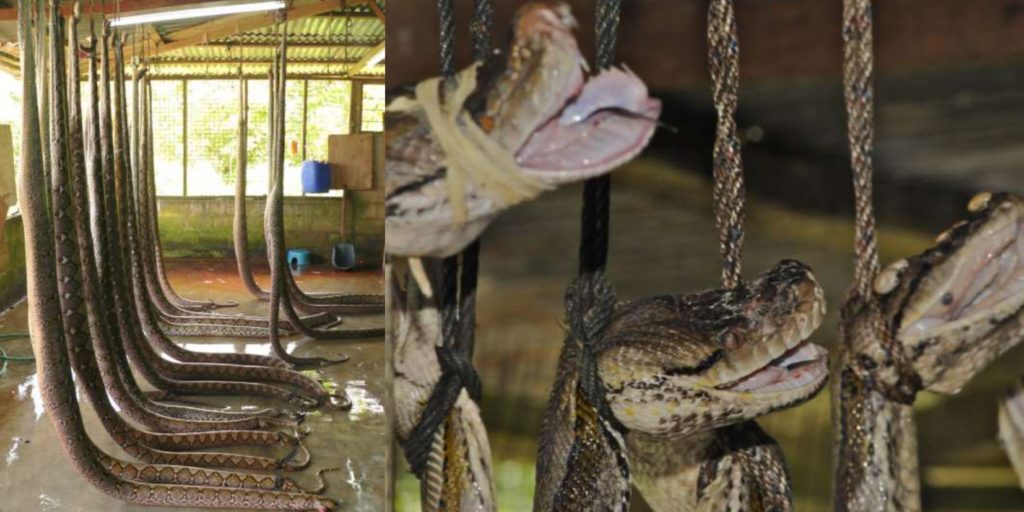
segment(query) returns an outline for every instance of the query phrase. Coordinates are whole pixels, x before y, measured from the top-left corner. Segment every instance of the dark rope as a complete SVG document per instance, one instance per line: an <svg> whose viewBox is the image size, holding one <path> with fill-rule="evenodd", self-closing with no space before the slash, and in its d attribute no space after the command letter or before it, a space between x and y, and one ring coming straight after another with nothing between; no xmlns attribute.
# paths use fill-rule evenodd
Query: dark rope
<svg viewBox="0 0 1024 512"><path fill-rule="evenodd" d="M474 0L474 18L471 24L470 29L473 40L473 59L476 61L483 61L487 59L491 50L491 36L493 28L493 7L490 0Z"/></svg>
<svg viewBox="0 0 1024 512"><path fill-rule="evenodd" d="M439 37L440 55L441 73L446 77L450 77L454 72L454 0L438 0L439 22Z"/></svg>
<svg viewBox="0 0 1024 512"><path fill-rule="evenodd" d="M603 270L607 262L609 222L610 178L607 174L586 181L584 185L581 230L581 243L579 251L580 274L589 274ZM620 0L597 0L595 26L597 42L596 64L598 69L610 68L613 62L617 38L617 32L621 10Z"/></svg>
<svg viewBox="0 0 1024 512"><path fill-rule="evenodd" d="M482 399L482 384L472 364L475 320L475 298L478 271L479 239L468 246L461 254L443 259L439 266L434 262L429 263L428 272L433 277L439 273L440 284L436 298L441 318L442 345L436 349L442 376L434 387L417 422L403 446L403 450L412 472L419 477L423 475L437 429L447 417L464 388L475 403ZM454 70L454 7L451 0L438 0L442 74L450 77ZM477 33L484 26L489 33L491 12L489 0L477 0L474 18L474 55L489 52L489 35Z"/></svg>
<svg viewBox="0 0 1024 512"><path fill-rule="evenodd" d="M602 335L612 316L616 302L616 296L613 288L601 271L577 276L570 285L565 296L566 316L571 340L580 343L581 350L578 366L578 388L582 395L597 411L600 416L618 428L622 427L612 413L605 397L605 391L603 383L598 372L597 357L607 347Z"/></svg>

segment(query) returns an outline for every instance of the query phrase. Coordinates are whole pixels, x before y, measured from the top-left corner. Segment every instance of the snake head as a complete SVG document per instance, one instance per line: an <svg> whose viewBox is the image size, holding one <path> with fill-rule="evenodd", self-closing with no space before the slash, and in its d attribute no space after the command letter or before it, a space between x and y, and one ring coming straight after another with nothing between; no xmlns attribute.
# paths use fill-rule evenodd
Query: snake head
<svg viewBox="0 0 1024 512"><path fill-rule="evenodd" d="M573 31L577 24L565 3L529 3L520 8L513 25L513 37L506 59L494 58L482 71L478 90L487 108L476 119L502 146L515 152L517 161L524 172L548 183L557 184L581 180L607 172L636 156L654 133L661 110L661 102L649 97L646 85L629 70L610 68L589 77L585 75L587 64L579 49ZM471 96L467 102L470 107L479 100Z"/></svg>
<svg viewBox="0 0 1024 512"><path fill-rule="evenodd" d="M906 362L906 372L914 372L923 389L948 394L956 393L976 374L997 357L1018 343L1023 330L1021 323L1024 306L1024 239L1021 228L1024 223L1024 202L1020 197L1005 193L982 193L972 199L968 207L968 216L938 237L935 246L914 257L899 261L882 271L876 279L873 296L881 320L883 335L894 341ZM870 354L870 347L855 347L856 351Z"/></svg>
<svg viewBox="0 0 1024 512"><path fill-rule="evenodd" d="M624 427L654 435L685 435L750 419L810 399L823 387L827 374L827 351L805 340L821 323L825 310L824 294L807 265L787 259L754 280L730 290L718 289L687 295L650 297L620 305L606 330L605 349L599 356L599 368L610 407Z"/></svg>

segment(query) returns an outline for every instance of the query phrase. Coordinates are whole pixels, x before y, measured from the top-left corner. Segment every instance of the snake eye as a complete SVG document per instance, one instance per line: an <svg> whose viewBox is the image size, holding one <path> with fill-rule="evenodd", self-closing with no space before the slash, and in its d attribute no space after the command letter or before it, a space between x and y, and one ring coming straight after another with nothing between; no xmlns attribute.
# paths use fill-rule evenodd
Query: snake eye
<svg viewBox="0 0 1024 512"><path fill-rule="evenodd" d="M728 350L733 350L738 348L742 343L739 335L731 330L726 330L719 334L718 339L719 343Z"/></svg>

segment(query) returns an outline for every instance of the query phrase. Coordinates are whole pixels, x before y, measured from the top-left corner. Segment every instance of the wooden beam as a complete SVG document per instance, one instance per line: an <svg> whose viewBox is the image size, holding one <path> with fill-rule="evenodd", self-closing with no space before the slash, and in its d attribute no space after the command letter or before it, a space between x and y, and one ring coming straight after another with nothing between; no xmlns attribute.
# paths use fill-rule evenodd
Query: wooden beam
<svg viewBox="0 0 1024 512"><path fill-rule="evenodd" d="M275 61L271 58L261 59L246 59L240 60L236 58L156 58L149 61L152 65L184 65L201 64L218 65L231 64L254 65L267 65L271 64ZM299 64L350 65L359 61L355 59L304 59L288 58L288 64Z"/></svg>
<svg viewBox="0 0 1024 512"><path fill-rule="evenodd" d="M385 48L385 41L382 41L369 52L355 63L350 70L352 74L356 74L364 70L370 60L374 58L377 54Z"/></svg>
<svg viewBox="0 0 1024 512"><path fill-rule="evenodd" d="M352 77L346 74L334 72L322 74L298 73L288 73L287 80L307 80L311 81L326 80L357 80L367 84L384 84L384 77L363 75ZM224 74L160 74L158 70L150 69L149 80L233 80L237 81L239 77L236 69ZM245 72L242 76L248 80L267 80L266 72L252 73Z"/></svg>
<svg viewBox="0 0 1024 512"><path fill-rule="evenodd" d="M380 7L376 0L363 0L364 4L369 6L373 13L382 23L386 23L385 15L383 11Z"/></svg>
<svg viewBox="0 0 1024 512"><path fill-rule="evenodd" d="M1024 12L1021 0L893 0L874 3L875 64L879 75L991 65L1024 60ZM741 82L745 85L768 80L823 79L837 81L842 77L842 2L817 0L735 1L735 14L739 35ZM707 0L633 0L624 2L615 61L627 65L654 90L707 89ZM390 11L388 84L412 83L437 73L439 68L436 2L406 1ZM506 36L518 2L494 2L495 42ZM581 27L594 27L594 1L568 0ZM576 31L583 56L593 56L594 30ZM456 63L461 67L471 62L470 45L458 45ZM457 2L456 19L472 19L472 2ZM468 23L457 27L456 41L469 41Z"/></svg>
<svg viewBox="0 0 1024 512"><path fill-rule="evenodd" d="M323 43L295 42L291 41L291 37L289 37L288 48L341 48L368 49L376 47L376 44L346 44L342 41L327 41ZM275 48L279 46L278 42L237 43L228 41L211 41L213 42L204 43L203 46L212 47L224 47L233 49L260 48Z"/></svg>

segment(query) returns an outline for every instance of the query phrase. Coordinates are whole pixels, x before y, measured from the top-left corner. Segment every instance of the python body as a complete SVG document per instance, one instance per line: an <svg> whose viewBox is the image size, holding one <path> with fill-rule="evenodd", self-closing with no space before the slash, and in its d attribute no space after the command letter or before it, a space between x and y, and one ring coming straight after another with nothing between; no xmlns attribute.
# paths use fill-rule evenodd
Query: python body
<svg viewBox="0 0 1024 512"><path fill-rule="evenodd" d="M580 425L589 421L586 400L575 388L581 377L577 363L584 349L571 338L563 351L541 435L534 511L562 510L585 503L592 510L628 510L628 485L630 476L654 510L786 510L791 508L784 462L777 446L750 419L809 400L823 387L827 374L826 351L805 341L820 323L825 309L823 293L805 264L785 260L759 278L731 290L714 290L688 295L660 296L615 304L596 353L596 366L611 417L601 421L619 424L594 430L605 435L588 440ZM608 471L608 465L580 464L578 455L587 444L603 445L627 471ZM578 485L595 480L604 491L626 488L626 492L605 492L596 500Z"/></svg>
<svg viewBox="0 0 1024 512"><path fill-rule="evenodd" d="M399 97L390 103L384 119L388 136L386 148L386 252L393 255L415 257L443 257L455 254L471 242L505 208L555 186L603 174L637 155L653 134L661 103L648 97L645 85L629 72L611 68L589 79L584 74L586 65L572 34L575 22L566 6L531 3L518 10L511 46L504 56L498 54L479 67L472 67L448 81L428 80L416 87L416 97Z"/></svg>
<svg viewBox="0 0 1024 512"><path fill-rule="evenodd" d="M911 406L917 392L924 389L945 394L955 394L979 371L1019 342L1023 329L1024 291L1019 287L1024 274L1020 261L1024 253L1024 237L1020 237L1024 214L1024 201L1012 194L982 194L968 204L969 216L939 236L936 245L917 256L896 262L878 274L870 297L850 296L841 317L841 344L836 371L834 401L837 428L834 509L842 511L921 510L915 434Z"/></svg>
<svg viewBox="0 0 1024 512"><path fill-rule="evenodd" d="M495 511L496 507L493 483L491 479L491 456L486 433L477 404L462 389L454 405L438 428L431 445L427 464L421 476L421 507L426 512L449 511ZM395 341L394 369L395 427L399 441L404 445L423 414L427 401L442 375L436 349L441 345L441 315L434 300L425 298L407 274L395 272L388 295L393 313L389 330Z"/></svg>

